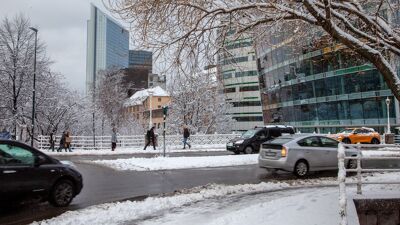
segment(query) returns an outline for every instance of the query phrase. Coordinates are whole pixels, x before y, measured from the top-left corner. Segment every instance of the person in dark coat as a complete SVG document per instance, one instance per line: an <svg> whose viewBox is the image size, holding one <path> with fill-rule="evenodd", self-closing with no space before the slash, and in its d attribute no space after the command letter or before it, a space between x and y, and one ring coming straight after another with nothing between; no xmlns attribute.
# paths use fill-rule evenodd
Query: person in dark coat
<svg viewBox="0 0 400 225"><path fill-rule="evenodd" d="M145 151L148 145L149 147L150 143L151 142L152 142L154 150L156 150L155 139L155 135L154 131L155 127L154 126L149 130L148 130L146 134L147 138L147 142L144 148Z"/></svg>
<svg viewBox="0 0 400 225"><path fill-rule="evenodd" d="M111 138L112 146L111 144L112 148L112 152L113 151L116 149L117 141L117 137L116 128L113 128L112 130L112 134Z"/></svg>
<svg viewBox="0 0 400 225"><path fill-rule="evenodd" d="M189 129L185 126L184 125L183 132L183 143L184 145L183 149L187 148L186 147L187 144L190 150L191 146L188 142L188 138L190 137L190 133Z"/></svg>
<svg viewBox="0 0 400 225"><path fill-rule="evenodd" d="M65 143L66 137L66 131L64 131L60 139L60 144L58 150L57 148L57 152L61 152L63 148L64 149L66 150L66 141Z"/></svg>
<svg viewBox="0 0 400 225"><path fill-rule="evenodd" d="M49 143L50 145L49 150L52 150L53 153L55 149L55 141L53 133L51 131L49 138Z"/></svg>

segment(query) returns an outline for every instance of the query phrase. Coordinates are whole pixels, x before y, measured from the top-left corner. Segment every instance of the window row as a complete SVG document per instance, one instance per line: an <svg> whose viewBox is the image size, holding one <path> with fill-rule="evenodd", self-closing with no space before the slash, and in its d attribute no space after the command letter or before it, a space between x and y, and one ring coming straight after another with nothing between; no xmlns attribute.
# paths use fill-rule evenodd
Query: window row
<svg viewBox="0 0 400 225"><path fill-rule="evenodd" d="M259 86L245 86L243 87L239 87L239 92L255 91L258 91L259 90ZM232 88L226 88L224 89L224 93L231 93L236 92L236 88L234 87L230 87Z"/></svg>
<svg viewBox="0 0 400 225"><path fill-rule="evenodd" d="M263 111L264 115L264 122L268 123L287 122L310 121L342 120L377 119L383 119L387 118L387 108L385 100L387 98L381 97L372 98L355 100L319 103L285 107L266 110ZM390 97L391 101L389 108L390 117L395 117L395 114L393 101L393 97Z"/></svg>
<svg viewBox="0 0 400 225"><path fill-rule="evenodd" d="M252 71L243 71L235 72L234 74L236 78L240 77L253 76L258 76L258 72L254 70ZM223 79L229 79L233 77L233 73L223 73Z"/></svg>
<svg viewBox="0 0 400 225"><path fill-rule="evenodd" d="M242 107L257 106L261 106L261 102L259 101L244 101L242 102L230 102L233 106L234 107Z"/></svg>
<svg viewBox="0 0 400 225"><path fill-rule="evenodd" d="M248 41L242 41L231 44L225 46L226 49L229 50L240 48L251 46L252 46L253 42L250 40L246 40Z"/></svg>
<svg viewBox="0 0 400 225"><path fill-rule="evenodd" d="M244 122L259 121L263 121L263 117L261 116L249 116L245 117L234 117L232 118L238 122Z"/></svg>

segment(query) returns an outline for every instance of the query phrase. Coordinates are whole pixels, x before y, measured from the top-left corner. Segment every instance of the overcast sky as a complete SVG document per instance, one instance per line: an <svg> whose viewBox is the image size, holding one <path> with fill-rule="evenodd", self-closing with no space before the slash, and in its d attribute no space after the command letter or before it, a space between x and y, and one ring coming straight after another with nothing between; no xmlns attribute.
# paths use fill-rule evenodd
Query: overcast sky
<svg viewBox="0 0 400 225"><path fill-rule="evenodd" d="M39 38L46 44L48 56L55 62L52 68L54 71L62 73L66 78L66 80L72 88L84 91L85 87L86 71L86 23L90 15L90 3L92 2L104 10L101 0L0 0L0 16L2 20L5 16L12 17L19 13L23 14L30 18L32 25L39 28Z"/></svg>

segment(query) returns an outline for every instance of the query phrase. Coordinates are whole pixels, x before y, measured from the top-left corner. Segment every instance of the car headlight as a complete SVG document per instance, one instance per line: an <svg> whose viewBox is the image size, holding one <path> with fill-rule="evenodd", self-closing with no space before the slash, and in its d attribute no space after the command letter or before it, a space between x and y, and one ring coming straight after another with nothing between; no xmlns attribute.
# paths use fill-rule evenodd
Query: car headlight
<svg viewBox="0 0 400 225"><path fill-rule="evenodd" d="M243 140L239 140L234 143L236 144L241 144L245 141Z"/></svg>

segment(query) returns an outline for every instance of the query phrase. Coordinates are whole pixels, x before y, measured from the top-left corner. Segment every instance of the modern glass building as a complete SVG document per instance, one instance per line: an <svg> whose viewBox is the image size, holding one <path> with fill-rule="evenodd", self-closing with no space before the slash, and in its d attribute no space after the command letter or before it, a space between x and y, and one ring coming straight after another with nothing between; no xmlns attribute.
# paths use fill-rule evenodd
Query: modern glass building
<svg viewBox="0 0 400 225"><path fill-rule="evenodd" d="M129 67L134 68L140 68L144 67L149 69L149 72L152 72L152 52L148 51L140 50L129 50Z"/></svg>
<svg viewBox="0 0 400 225"><path fill-rule="evenodd" d="M232 36L228 36L224 44L226 51L219 55L219 76L222 80L226 102L232 104L231 111L228 112L236 121L233 126L233 131L243 131L254 128L256 126L263 126L263 118L260 95L258 74L257 70L256 57L252 39L250 38L233 39Z"/></svg>
<svg viewBox="0 0 400 225"><path fill-rule="evenodd" d="M342 46L325 43L323 38L301 45L291 42L290 33L266 40L257 44L258 65L264 121L265 124L284 124L291 125L304 132L313 132L330 133L337 132L346 127L354 127L365 126L374 128L382 133L387 126L387 110L386 99L390 98L389 115L392 126L398 123L396 116L398 112L398 105L379 72L369 63L365 61L359 56Z"/></svg>
<svg viewBox="0 0 400 225"><path fill-rule="evenodd" d="M128 68L129 48L129 32L114 20L96 7L95 5L91 4L91 16L87 23L87 49L86 82L86 89L87 93L95 87L97 73L102 70L105 70L111 68Z"/></svg>

